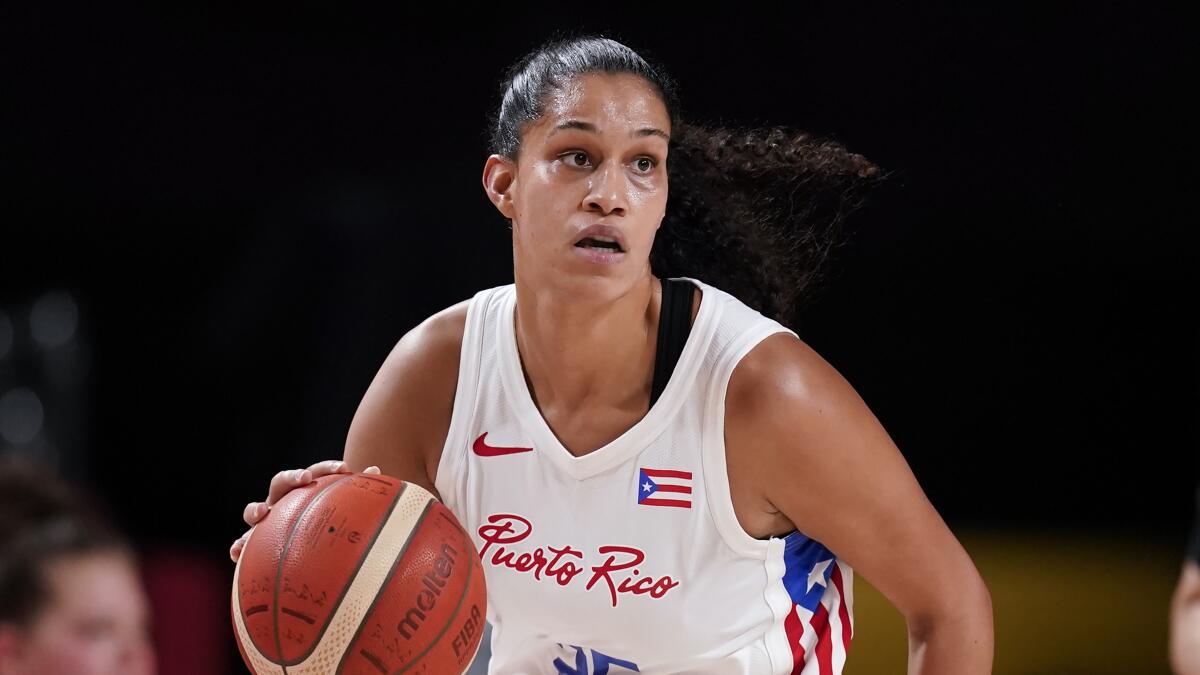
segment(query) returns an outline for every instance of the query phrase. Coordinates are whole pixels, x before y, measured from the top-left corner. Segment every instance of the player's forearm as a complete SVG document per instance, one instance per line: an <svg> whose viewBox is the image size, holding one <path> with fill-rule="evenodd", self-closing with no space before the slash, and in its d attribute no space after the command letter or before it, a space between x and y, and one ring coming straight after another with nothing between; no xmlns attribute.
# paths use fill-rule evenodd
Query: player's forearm
<svg viewBox="0 0 1200 675"><path fill-rule="evenodd" d="M1173 672L1177 675L1200 675L1200 569L1195 562L1189 560L1185 564L1172 601L1170 617L1169 654Z"/></svg>
<svg viewBox="0 0 1200 675"><path fill-rule="evenodd" d="M909 646L908 675L989 675L992 671L994 640L991 602L984 587L977 591L956 596L964 599L956 608L956 613L909 619Z"/></svg>
<svg viewBox="0 0 1200 675"><path fill-rule="evenodd" d="M1170 640L1170 658L1173 671L1176 675L1200 675L1200 602L1189 606L1177 609L1172 619L1172 628Z"/></svg>

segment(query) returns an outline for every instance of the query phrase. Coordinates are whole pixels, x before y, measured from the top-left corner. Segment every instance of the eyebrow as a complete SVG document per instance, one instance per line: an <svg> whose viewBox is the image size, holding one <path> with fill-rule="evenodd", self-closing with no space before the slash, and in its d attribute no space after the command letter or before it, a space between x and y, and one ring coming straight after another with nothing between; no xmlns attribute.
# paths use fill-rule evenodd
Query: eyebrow
<svg viewBox="0 0 1200 675"><path fill-rule="evenodd" d="M578 120L566 120L555 127L549 136L552 136L560 131L571 129L575 129L595 133L600 133L595 124ZM631 135L638 137L657 136L668 142L670 141L670 136L661 130L653 127L647 127L635 131Z"/></svg>

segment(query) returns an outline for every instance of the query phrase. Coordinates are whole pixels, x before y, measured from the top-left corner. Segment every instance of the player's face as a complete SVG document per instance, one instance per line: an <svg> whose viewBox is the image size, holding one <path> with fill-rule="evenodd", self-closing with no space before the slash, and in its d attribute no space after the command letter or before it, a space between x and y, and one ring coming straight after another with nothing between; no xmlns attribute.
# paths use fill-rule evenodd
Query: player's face
<svg viewBox="0 0 1200 675"><path fill-rule="evenodd" d="M26 629L4 672L26 675L151 675L155 672L153 653L148 637L147 604L134 567L126 556L115 553L101 553L66 558L50 563L44 573L50 596L47 604Z"/></svg>
<svg viewBox="0 0 1200 675"><path fill-rule="evenodd" d="M618 295L649 274L649 256L655 234L664 217L668 195L667 160L670 119L665 104L650 84L641 78L626 74L592 74L579 77L550 94L544 116L524 129L512 191L514 256L518 279L537 279L537 283L588 285L599 288L604 295ZM588 235L587 228L598 225L606 228Z"/></svg>

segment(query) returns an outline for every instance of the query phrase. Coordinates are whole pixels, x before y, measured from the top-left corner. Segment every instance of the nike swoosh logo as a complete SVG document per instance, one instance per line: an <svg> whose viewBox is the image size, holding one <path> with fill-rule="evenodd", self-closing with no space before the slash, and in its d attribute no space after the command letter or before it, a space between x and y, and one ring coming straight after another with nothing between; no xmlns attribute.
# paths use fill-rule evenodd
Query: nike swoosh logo
<svg viewBox="0 0 1200 675"><path fill-rule="evenodd" d="M500 447L490 446L486 444L485 439L488 433L485 432L476 439L472 447L474 453L480 456L487 457L506 455L532 451L533 447Z"/></svg>

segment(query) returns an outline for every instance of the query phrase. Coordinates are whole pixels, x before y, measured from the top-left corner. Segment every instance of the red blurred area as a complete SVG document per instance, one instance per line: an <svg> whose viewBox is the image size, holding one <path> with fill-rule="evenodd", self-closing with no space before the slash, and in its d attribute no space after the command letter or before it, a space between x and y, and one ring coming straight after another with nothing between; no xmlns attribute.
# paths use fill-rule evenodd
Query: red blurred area
<svg viewBox="0 0 1200 675"><path fill-rule="evenodd" d="M152 609L154 642L158 658L159 675L209 675L234 672L229 656L232 643L229 615L230 589L233 567L207 554L171 549L154 549L143 555L143 574Z"/></svg>

